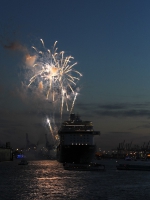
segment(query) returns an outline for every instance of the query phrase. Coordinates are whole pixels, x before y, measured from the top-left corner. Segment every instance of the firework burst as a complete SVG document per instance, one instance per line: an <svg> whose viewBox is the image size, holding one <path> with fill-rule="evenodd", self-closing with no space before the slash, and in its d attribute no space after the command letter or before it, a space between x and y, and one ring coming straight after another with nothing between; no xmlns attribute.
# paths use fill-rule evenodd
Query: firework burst
<svg viewBox="0 0 150 200"><path fill-rule="evenodd" d="M77 85L76 85L82 75L79 71L75 70L74 67L77 63L72 61L75 59L71 56L65 56L65 55L64 51L58 52L58 48L56 48L57 40L54 44L52 50L46 49L44 43L44 42L41 38L42 47L43 51L39 51L36 47L32 46L35 52L35 55L26 57L27 62L29 60L31 64L33 59L34 63L31 69L33 74L29 81L28 87L37 87L40 91L44 91L46 98L47 99L53 102L58 102L60 106L59 105L61 115L62 117L63 110L66 106L66 110L71 112L73 109L74 105L77 95Z"/></svg>

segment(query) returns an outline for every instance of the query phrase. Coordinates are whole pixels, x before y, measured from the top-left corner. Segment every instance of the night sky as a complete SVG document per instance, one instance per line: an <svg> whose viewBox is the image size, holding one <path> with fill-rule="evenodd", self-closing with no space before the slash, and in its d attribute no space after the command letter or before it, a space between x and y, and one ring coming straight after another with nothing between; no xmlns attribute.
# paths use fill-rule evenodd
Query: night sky
<svg viewBox="0 0 150 200"><path fill-rule="evenodd" d="M79 1L59 0L54 1L46 0L41 1L37 0L21 0L6 0L1 2L0 11L1 15L0 20L0 118L0 142L3 143L10 141L13 147L21 146L25 146L25 133L29 133L29 138L32 143L45 143L44 134L48 132L45 122L45 115L51 113L51 106L49 102L36 95L24 92L23 83L25 83L24 54L27 48L30 52L31 46L39 47L41 38L43 39L46 47L51 48L56 40L58 42L57 46L60 51L65 51L65 55L72 55L75 62L79 62L74 68L83 74L78 84L80 88L79 94L75 103L74 112L79 114L83 120L89 120L93 121L95 130L99 130L102 135L95 140L98 147L109 150L116 148L119 143L125 140L127 143L142 144L150 140L150 123L149 119L150 115L150 25L149 21L150 17L150 1L132 0L83 0ZM64 112L64 118L68 116L67 112ZM19 44L17 48L11 44Z"/></svg>

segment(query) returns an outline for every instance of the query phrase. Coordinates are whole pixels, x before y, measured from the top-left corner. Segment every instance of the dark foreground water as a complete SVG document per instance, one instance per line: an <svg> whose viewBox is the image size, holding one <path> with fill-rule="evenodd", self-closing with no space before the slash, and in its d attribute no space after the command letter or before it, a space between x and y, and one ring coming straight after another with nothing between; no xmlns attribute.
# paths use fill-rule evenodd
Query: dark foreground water
<svg viewBox="0 0 150 200"><path fill-rule="evenodd" d="M106 166L106 171L94 172L84 171L86 172L68 171L64 170L61 164L56 161L44 160L46 161L30 161L28 165L24 166L18 165L18 161L6 162L0 162L0 200L46 200L48 199L53 200L61 200L59 199L69 200L132 200L130 199L137 200L150 200L150 172L146 171L141 172L139 171L119 171L115 169L116 164L116 160L112 160L106 161L99 161ZM130 163L136 161L131 161Z"/></svg>

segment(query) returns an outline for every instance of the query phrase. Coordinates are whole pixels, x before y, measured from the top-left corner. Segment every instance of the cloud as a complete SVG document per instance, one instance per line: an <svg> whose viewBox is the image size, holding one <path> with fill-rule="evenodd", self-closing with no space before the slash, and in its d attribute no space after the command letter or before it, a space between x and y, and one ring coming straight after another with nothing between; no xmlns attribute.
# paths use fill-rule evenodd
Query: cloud
<svg viewBox="0 0 150 200"><path fill-rule="evenodd" d="M79 103L81 104L76 104L76 108L77 107L83 112L89 113L89 111L92 116L115 117L115 118L122 117L150 117L150 104L148 101L147 103L143 103L137 104L138 103L133 104L125 103L105 104L85 104Z"/></svg>
<svg viewBox="0 0 150 200"><path fill-rule="evenodd" d="M28 52L27 48L20 43L16 41L14 42L12 42L7 45L6 44L2 46L5 47L3 48L14 51L18 50L19 51L26 52L27 53Z"/></svg>
<svg viewBox="0 0 150 200"><path fill-rule="evenodd" d="M26 46L22 45L19 41L13 41L15 42L11 42L8 44L2 44L3 48L4 48L11 51L18 51L23 53L24 55L24 61L26 65L26 67L30 67L33 66L37 58L37 56L35 55L32 56L32 54L31 56Z"/></svg>
<svg viewBox="0 0 150 200"><path fill-rule="evenodd" d="M76 107L77 107L83 111L89 110L93 110L93 107L95 110L95 105L97 108L97 104L92 104L88 103L90 104L76 103Z"/></svg>
<svg viewBox="0 0 150 200"><path fill-rule="evenodd" d="M25 56L25 61L26 65L31 67L32 66L33 66L37 58L37 56L36 55L32 56L28 54Z"/></svg>
<svg viewBox="0 0 150 200"><path fill-rule="evenodd" d="M136 130L142 129L140 130L145 129L150 129L150 123L144 123L144 124L136 126L136 127L128 129L131 130L135 130L138 129Z"/></svg>
<svg viewBox="0 0 150 200"><path fill-rule="evenodd" d="M98 110L100 111L95 111L95 114L99 116L103 116L118 117L148 117L149 119L150 115L150 110L130 110L114 111L110 111L106 110L104 111Z"/></svg>
<svg viewBox="0 0 150 200"><path fill-rule="evenodd" d="M99 108L109 110L119 110L117 109L121 110L119 109L124 109L128 107L128 105L126 104L122 104L124 103L120 104L122 103L118 104L109 104L103 105L99 105Z"/></svg>

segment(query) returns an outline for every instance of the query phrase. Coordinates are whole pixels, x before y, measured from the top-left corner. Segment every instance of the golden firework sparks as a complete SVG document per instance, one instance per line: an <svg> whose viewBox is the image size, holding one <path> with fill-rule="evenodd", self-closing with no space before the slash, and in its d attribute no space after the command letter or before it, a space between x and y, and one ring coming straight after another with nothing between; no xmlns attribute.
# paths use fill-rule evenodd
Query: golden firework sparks
<svg viewBox="0 0 150 200"><path fill-rule="evenodd" d="M32 85L36 86L35 85L45 92L46 92L46 95L47 99L54 101L53 102L57 100L60 104L60 108L61 116L63 111L64 103L65 102L68 111L69 109L67 99L68 96L73 97L73 102L70 111L72 111L77 96L76 89L76 83L81 78L82 74L76 70L74 70L74 66L77 65L77 62L73 63L73 59L75 59L71 56L66 56L65 58L64 51L58 52L58 48L56 48L57 40L54 44L52 50L46 49L44 43L43 39L40 39L41 42L43 47L44 51L38 51L36 47L32 46L32 47L35 51L36 55L30 56L26 59L32 60L33 68L31 68L33 75L29 80L29 82L28 87L32 87Z"/></svg>

